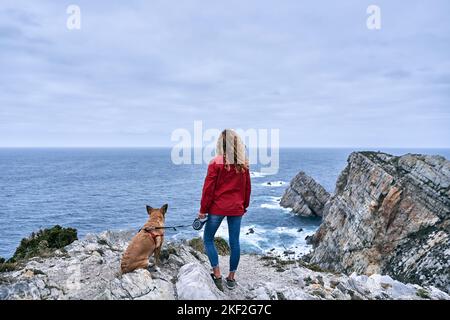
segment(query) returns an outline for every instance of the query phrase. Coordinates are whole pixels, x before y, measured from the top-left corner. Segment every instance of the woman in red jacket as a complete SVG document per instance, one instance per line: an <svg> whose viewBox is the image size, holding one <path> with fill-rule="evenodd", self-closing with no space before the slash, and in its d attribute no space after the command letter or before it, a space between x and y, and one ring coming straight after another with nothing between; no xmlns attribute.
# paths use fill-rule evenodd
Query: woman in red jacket
<svg viewBox="0 0 450 320"><path fill-rule="evenodd" d="M249 205L251 189L251 185L248 161L245 154L245 145L237 133L230 129L226 129L221 134L217 142L216 157L208 164L208 169L203 188L200 210L198 216L200 219L204 219L208 213L208 219L205 226L204 235L204 243L205 249L213 270L212 277L218 288L223 291L221 272L219 267L218 254L214 244L214 237L224 217L227 217L230 249L231 249L229 274L226 280L226 286L230 289L234 289L236 285L235 278L235 273L237 269L240 257L240 245L239 240L241 220Z"/></svg>

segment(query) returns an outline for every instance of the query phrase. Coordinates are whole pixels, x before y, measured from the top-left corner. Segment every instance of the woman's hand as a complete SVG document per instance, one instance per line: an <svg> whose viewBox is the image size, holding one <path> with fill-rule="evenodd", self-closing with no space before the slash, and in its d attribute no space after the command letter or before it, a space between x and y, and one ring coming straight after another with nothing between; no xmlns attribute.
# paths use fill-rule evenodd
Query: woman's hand
<svg viewBox="0 0 450 320"><path fill-rule="evenodd" d="M206 218L206 214L204 213L199 212L198 215L198 219L202 220Z"/></svg>

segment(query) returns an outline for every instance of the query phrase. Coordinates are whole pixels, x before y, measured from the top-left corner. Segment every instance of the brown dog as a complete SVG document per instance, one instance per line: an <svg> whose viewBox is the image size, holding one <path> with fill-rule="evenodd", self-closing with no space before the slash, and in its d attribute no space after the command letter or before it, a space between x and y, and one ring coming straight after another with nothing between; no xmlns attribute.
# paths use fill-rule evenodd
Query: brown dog
<svg viewBox="0 0 450 320"><path fill-rule="evenodd" d="M148 220L142 228L133 238L130 243L121 260L121 268L122 274L128 273L141 268L146 269L149 265L149 257L154 253L155 265L158 265L159 261L159 257L163 241L164 233L164 229L155 229L155 227L164 227L165 215L167 211L168 205L166 204L159 209L154 209L150 206L146 206L149 217Z"/></svg>

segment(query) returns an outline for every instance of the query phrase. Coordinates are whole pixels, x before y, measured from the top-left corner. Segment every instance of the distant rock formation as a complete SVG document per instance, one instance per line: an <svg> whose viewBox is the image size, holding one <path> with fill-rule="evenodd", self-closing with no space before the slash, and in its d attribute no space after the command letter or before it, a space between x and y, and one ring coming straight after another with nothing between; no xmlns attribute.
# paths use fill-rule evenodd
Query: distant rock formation
<svg viewBox="0 0 450 320"><path fill-rule="evenodd" d="M326 205L322 224L312 238L314 249L311 258L311 262L336 272L367 274L388 274L401 281L436 286L450 293L450 162L441 156L430 156L409 154L399 157L379 152L354 152L349 157L347 166L339 176L334 194Z"/></svg>
<svg viewBox="0 0 450 320"><path fill-rule="evenodd" d="M292 208L292 211L301 216L307 217L322 216L325 203L330 199L330 194L318 183L314 179L302 172L300 172L291 180L290 185L286 190L280 202L280 206L288 208Z"/></svg>

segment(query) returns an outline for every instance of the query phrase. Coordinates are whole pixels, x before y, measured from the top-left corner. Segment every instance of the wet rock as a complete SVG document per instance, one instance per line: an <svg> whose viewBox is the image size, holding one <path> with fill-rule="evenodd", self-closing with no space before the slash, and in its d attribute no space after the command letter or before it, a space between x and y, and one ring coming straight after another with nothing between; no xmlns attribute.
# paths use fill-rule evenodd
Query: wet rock
<svg viewBox="0 0 450 320"><path fill-rule="evenodd" d="M252 234L255 233L254 229L253 228L249 228L248 230L248 234Z"/></svg>

